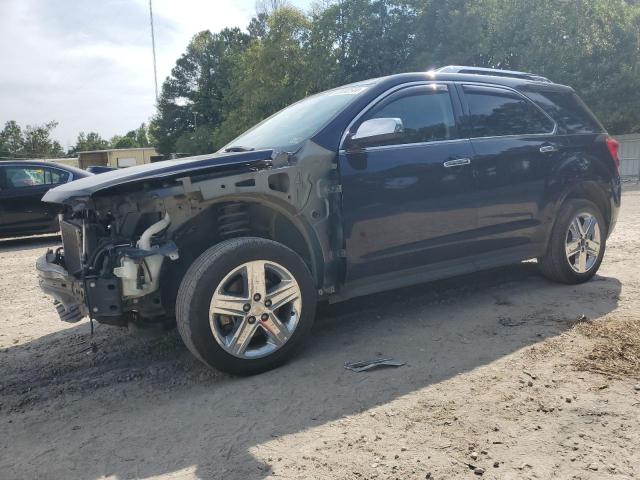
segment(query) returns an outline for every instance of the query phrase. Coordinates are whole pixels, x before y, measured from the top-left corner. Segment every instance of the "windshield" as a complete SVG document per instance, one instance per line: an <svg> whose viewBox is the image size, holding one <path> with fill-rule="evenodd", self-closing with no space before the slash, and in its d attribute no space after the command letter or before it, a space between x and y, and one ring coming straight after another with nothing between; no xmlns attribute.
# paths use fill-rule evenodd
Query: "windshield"
<svg viewBox="0 0 640 480"><path fill-rule="evenodd" d="M234 149L248 149L277 148L283 150L292 151L303 142L308 139L351 102L358 95L367 89L370 84L354 84L317 94L302 100L282 110L263 121L237 138L221 149L221 151L230 151Z"/></svg>

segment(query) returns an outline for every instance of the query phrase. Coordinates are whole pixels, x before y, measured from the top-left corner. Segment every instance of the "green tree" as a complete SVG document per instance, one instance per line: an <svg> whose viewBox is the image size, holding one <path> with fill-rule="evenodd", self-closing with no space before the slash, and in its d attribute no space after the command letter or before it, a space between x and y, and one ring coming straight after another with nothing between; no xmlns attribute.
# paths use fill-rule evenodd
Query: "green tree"
<svg viewBox="0 0 640 480"><path fill-rule="evenodd" d="M469 15L482 19L484 35L479 36L475 47L479 61L487 66L536 72L549 77L555 82L571 85L592 108L608 129L614 133L631 132L640 129L640 7L624 0L574 0L570 2L559 0L539 0L533 3L522 0L479 0L469 11Z"/></svg>
<svg viewBox="0 0 640 480"><path fill-rule="evenodd" d="M223 118L223 100L232 80L233 65L239 55L246 47L250 37L237 28L223 30L216 34L206 31L196 34L188 46L187 51L178 60L169 77L163 84L162 93L158 102L158 110L150 128L152 134L157 140L156 146L161 153L174 152L177 140L182 137L181 148L187 148L187 153L203 153L196 144L191 148L185 140L199 126L209 126L214 127L220 124Z"/></svg>
<svg viewBox="0 0 640 480"><path fill-rule="evenodd" d="M132 148L136 148L139 146L137 142L137 130L132 130L123 135L116 135L111 138L110 143L111 148L120 149Z"/></svg>
<svg viewBox="0 0 640 480"><path fill-rule="evenodd" d="M219 146L215 140L216 137L214 128L210 125L203 125L197 127L193 132L186 132L179 137L176 142L175 149L175 153L189 153L193 154L202 153L209 153L215 151Z"/></svg>
<svg viewBox="0 0 640 480"><path fill-rule="evenodd" d="M142 123L136 131L136 143L138 147L150 147L150 142L148 136L148 130L146 124Z"/></svg>
<svg viewBox="0 0 640 480"><path fill-rule="evenodd" d="M640 131L640 4L630 0L384 0L320 0L307 15L280 0L267 0L258 3L258 12L248 26L248 36L236 29L227 29L217 34L202 32L196 35L164 84L156 115L147 133L162 152L203 153L216 149L249 127L287 105L311 93L346 83L406 71L424 71L444 65L457 64L531 71L574 87L613 133Z"/></svg>
<svg viewBox="0 0 640 480"><path fill-rule="evenodd" d="M108 141L103 139L97 132L90 132L87 134L81 131L77 138L75 145L69 149L68 154L71 155L75 155L79 152L85 151L102 150L109 148L110 145Z"/></svg>
<svg viewBox="0 0 640 480"><path fill-rule="evenodd" d="M27 125L23 134L23 144L21 156L29 158L51 158L64 156L64 152L59 142L51 139L51 132L59 125L55 120L41 125Z"/></svg>
<svg viewBox="0 0 640 480"><path fill-rule="evenodd" d="M4 128L0 134L0 157L15 157L21 155L24 144L24 141L21 128L15 120L6 121Z"/></svg>
<svg viewBox="0 0 640 480"><path fill-rule="evenodd" d="M308 37L310 24L308 18L299 10L288 7L277 8L267 19L263 39L254 39L234 65L234 80L226 91L224 107L226 113L224 121L216 131L216 146L220 147L248 128L282 108L310 93L308 68L304 48Z"/></svg>
<svg viewBox="0 0 640 480"><path fill-rule="evenodd" d="M332 5L323 10L317 11L312 16L311 38L308 47L313 69L319 68L330 73L331 86L341 83L377 77L408 70L411 66L410 59L415 53L417 46L415 39L415 25L418 12L417 5L428 3L414 0L346 0ZM425 48L419 45L419 50Z"/></svg>

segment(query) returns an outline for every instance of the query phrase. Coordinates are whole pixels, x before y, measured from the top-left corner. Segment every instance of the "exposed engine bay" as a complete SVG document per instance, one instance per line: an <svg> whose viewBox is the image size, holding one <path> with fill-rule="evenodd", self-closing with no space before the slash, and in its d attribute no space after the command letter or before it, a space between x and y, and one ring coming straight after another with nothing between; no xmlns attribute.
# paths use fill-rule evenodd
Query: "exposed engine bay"
<svg viewBox="0 0 640 480"><path fill-rule="evenodd" d="M119 182L112 187L86 195L78 195L63 200L64 210L60 217L63 246L39 259L37 266L42 290L54 297L61 320L74 323L85 317L113 325L159 323L174 316L175 299L181 278L189 267L202 252L219 241L242 236L255 236L279 240L302 256L326 293L333 293L332 280L325 284L327 265L331 266L334 258L328 219L339 209L330 199L332 176L335 171L330 153L310 143L303 177L301 167L286 154L267 153L267 158L216 169L203 169L129 182Z"/></svg>

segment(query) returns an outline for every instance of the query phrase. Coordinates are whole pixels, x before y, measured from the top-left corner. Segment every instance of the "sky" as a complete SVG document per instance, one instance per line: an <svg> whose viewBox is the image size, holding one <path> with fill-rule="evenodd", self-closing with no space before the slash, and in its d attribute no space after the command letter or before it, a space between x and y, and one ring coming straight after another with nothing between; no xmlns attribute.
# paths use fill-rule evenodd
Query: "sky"
<svg viewBox="0 0 640 480"><path fill-rule="evenodd" d="M104 138L125 133L148 121L155 111L155 100L148 0L0 0L0 129L7 120L15 120L24 127L28 124L42 124L52 120L60 122L52 136L66 148L74 144L80 131L96 131ZM159 88L194 34L206 28L214 32L231 25L245 29L256 10L256 0L153 0L153 6ZM290 3L305 9L311 1L299 0Z"/></svg>

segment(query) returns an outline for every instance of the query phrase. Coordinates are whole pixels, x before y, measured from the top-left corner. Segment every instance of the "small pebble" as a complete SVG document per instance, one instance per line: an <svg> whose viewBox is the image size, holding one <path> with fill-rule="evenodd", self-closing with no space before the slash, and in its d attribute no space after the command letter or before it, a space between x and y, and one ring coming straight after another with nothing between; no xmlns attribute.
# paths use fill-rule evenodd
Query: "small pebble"
<svg viewBox="0 0 640 480"><path fill-rule="evenodd" d="M485 471L484 469L480 467L476 467L474 470L474 474L481 476L485 473Z"/></svg>
<svg viewBox="0 0 640 480"><path fill-rule="evenodd" d="M635 385L634 388L636 391L640 391L640 383L639 383Z"/></svg>
<svg viewBox="0 0 640 480"><path fill-rule="evenodd" d="M499 461L495 461L493 465L494 468L499 468Z"/></svg>
<svg viewBox="0 0 640 480"><path fill-rule="evenodd" d="M473 460L476 460L478 457L478 453L474 451L474 452L471 453L470 456Z"/></svg>
<svg viewBox="0 0 640 480"><path fill-rule="evenodd" d="M572 401L573 400L569 397L566 397L565 399L566 403L571 403Z"/></svg>
<svg viewBox="0 0 640 480"><path fill-rule="evenodd" d="M589 463L588 467L590 470L597 471L598 469L598 465L594 463L590 464Z"/></svg>

